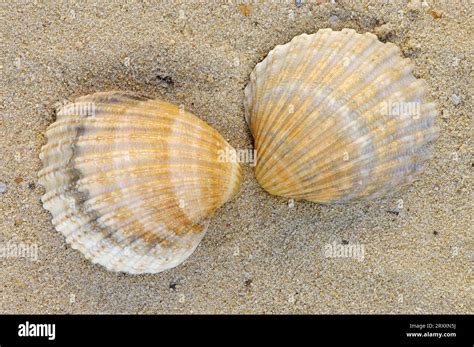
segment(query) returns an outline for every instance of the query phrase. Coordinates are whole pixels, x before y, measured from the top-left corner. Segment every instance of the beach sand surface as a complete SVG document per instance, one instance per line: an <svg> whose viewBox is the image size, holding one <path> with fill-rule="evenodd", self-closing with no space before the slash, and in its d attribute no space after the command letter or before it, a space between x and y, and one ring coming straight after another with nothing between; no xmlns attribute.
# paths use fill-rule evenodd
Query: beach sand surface
<svg viewBox="0 0 474 347"><path fill-rule="evenodd" d="M234 1L92 2L2 2L0 28L3 37L0 58L0 74L2 93L0 120L0 245L27 245L31 251L28 257L0 257L0 313L472 313L473 208L472 201L472 153L473 9L469 1L359 1L337 0L334 4L323 1L304 1L300 7L292 1L238 2ZM244 119L243 92L253 68L278 44L284 44L300 33L313 33L327 27L337 30L350 27L361 33L371 32L400 46L403 54L415 62L415 75L427 81L429 98L438 104L440 137L433 147L433 158L417 181L407 189L374 201L331 206L274 197L265 192L256 182L252 167L246 164L240 193L213 216L207 234L195 253L180 266L160 274L135 276L110 272L92 263L65 243L64 237L52 227L50 214L41 205L42 188L36 181L41 165L39 153L47 126L53 122L55 105L97 91L130 90L183 106L218 130L235 149L252 149L252 138ZM333 243L363 246L364 258L324 258L324 248ZM33 247L39 247L36 261L33 252Z"/></svg>

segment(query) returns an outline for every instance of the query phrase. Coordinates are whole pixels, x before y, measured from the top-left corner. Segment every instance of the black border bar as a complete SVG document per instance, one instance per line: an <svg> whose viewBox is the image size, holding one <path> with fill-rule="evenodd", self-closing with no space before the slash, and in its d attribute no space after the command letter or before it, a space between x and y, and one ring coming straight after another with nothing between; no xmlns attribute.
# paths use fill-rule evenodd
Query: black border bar
<svg viewBox="0 0 474 347"><path fill-rule="evenodd" d="M411 346L474 346L474 322L472 315L291 315L287 316L277 315L180 315L9 315L2 315L0 319L0 347L21 346L69 346L73 343L87 345L104 343L104 346L130 344L134 346L147 345L158 346L173 343L180 345L186 340L195 343L219 342L223 346L231 344L253 344L259 340L267 345L272 342L281 343L287 339L294 346L297 342L314 345L335 345L335 343L388 345ZM34 332L43 330L46 335L48 331L44 325L39 328L34 324L54 324L55 339L51 341L48 337L18 336L21 328L24 332L27 326Z"/></svg>

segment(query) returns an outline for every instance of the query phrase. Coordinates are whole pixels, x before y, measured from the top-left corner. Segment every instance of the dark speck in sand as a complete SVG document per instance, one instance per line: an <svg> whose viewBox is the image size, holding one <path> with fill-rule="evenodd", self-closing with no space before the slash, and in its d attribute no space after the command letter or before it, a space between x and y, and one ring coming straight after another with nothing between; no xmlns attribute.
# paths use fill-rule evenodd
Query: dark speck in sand
<svg viewBox="0 0 474 347"><path fill-rule="evenodd" d="M170 76L158 74L151 78L150 82L155 85L159 85L160 84L164 85L168 87L172 87L174 86L174 82L171 76Z"/></svg>

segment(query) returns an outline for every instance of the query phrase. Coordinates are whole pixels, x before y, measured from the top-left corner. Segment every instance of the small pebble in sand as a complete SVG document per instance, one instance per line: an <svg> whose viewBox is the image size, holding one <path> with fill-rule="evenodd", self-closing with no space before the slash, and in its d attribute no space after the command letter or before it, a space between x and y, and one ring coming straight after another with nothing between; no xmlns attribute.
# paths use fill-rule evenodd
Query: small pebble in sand
<svg viewBox="0 0 474 347"><path fill-rule="evenodd" d="M456 58L453 58L452 66L455 67L459 66L460 60L462 60L458 57L454 57Z"/></svg>
<svg viewBox="0 0 474 347"><path fill-rule="evenodd" d="M442 17L443 13L441 10L436 9L432 9L430 12L432 16L434 19L438 19Z"/></svg>
<svg viewBox="0 0 474 347"><path fill-rule="evenodd" d="M453 105L458 106L462 101L462 97L456 94L452 94L450 99L453 104Z"/></svg>
<svg viewBox="0 0 474 347"><path fill-rule="evenodd" d="M125 67L129 67L130 65L130 57L125 57L123 61L123 63Z"/></svg>
<svg viewBox="0 0 474 347"><path fill-rule="evenodd" d="M429 5L426 1L422 0L410 0L408 3L407 7L410 12L417 12L424 8L429 6Z"/></svg>
<svg viewBox="0 0 474 347"><path fill-rule="evenodd" d="M18 69L20 69L22 64L21 63L21 58L16 58L13 63L14 67Z"/></svg>
<svg viewBox="0 0 474 347"><path fill-rule="evenodd" d="M0 182L0 193L5 193L7 190L7 186L4 182Z"/></svg>
<svg viewBox="0 0 474 347"><path fill-rule="evenodd" d="M416 12L420 10L422 6L421 5L421 0L410 0L407 5L408 10L412 12Z"/></svg>
<svg viewBox="0 0 474 347"><path fill-rule="evenodd" d="M401 48L404 54L408 56L410 56L416 54L420 50L421 46L417 41L412 38L409 38L409 39L401 44Z"/></svg>
<svg viewBox="0 0 474 347"><path fill-rule="evenodd" d="M233 256L236 257L240 255L240 251L239 247L237 247L234 249Z"/></svg>
<svg viewBox="0 0 474 347"><path fill-rule="evenodd" d="M290 9L288 13L288 19L293 20L295 19L295 15L293 10Z"/></svg>
<svg viewBox="0 0 474 347"><path fill-rule="evenodd" d="M334 15L331 15L329 18L329 22L334 23L338 21L339 20L338 16Z"/></svg>
<svg viewBox="0 0 474 347"><path fill-rule="evenodd" d="M374 29L376 35L378 36L380 40L387 40L394 32L394 27L390 23L386 23Z"/></svg>
<svg viewBox="0 0 474 347"><path fill-rule="evenodd" d="M303 0L295 0L295 4L297 8L298 6L298 8L302 6L303 4Z"/></svg>
<svg viewBox="0 0 474 347"><path fill-rule="evenodd" d="M249 4L241 4L240 3L239 8L240 13L246 17L247 17L251 14L252 10L252 6Z"/></svg>

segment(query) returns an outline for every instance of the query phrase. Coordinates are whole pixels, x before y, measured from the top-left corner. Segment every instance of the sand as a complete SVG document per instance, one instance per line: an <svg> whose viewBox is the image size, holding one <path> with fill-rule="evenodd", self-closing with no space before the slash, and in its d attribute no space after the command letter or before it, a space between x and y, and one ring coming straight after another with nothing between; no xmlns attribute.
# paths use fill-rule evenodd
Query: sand
<svg viewBox="0 0 474 347"><path fill-rule="evenodd" d="M403 1L358 1L338 0L335 4L305 0L299 8L293 1L239 3L235 1L177 2L89 2L85 4L50 2L4 2L0 5L2 42L0 61L2 100L0 125L0 245L24 245L29 252L17 257L12 251L0 259L0 313L472 313L473 208L472 201L472 64L473 12L469 1L425 1L426 5ZM419 180L402 192L374 201L332 206L297 201L293 205L286 199L271 196L260 188L249 165L245 165L241 193L215 213L206 236L194 254L181 266L159 274L135 276L111 273L85 260L81 254L67 246L62 235L53 229L49 214L39 202L44 190L37 183L40 147L45 143L44 131L53 120L55 104L89 93L114 89L129 90L181 104L218 130L237 149L252 148L251 136L243 116L243 90L254 67L275 45L286 43L297 34L314 32L327 26L334 29L353 28L360 32L372 32L400 46L404 55L415 61L415 75L428 81L429 97L438 104L440 136L434 147L434 157ZM333 243L363 247L365 257L325 258L324 248ZM33 247L38 247L36 262Z"/></svg>

